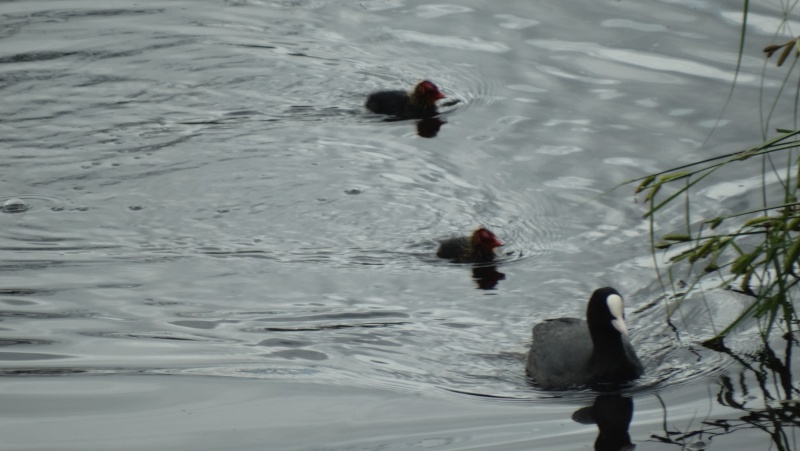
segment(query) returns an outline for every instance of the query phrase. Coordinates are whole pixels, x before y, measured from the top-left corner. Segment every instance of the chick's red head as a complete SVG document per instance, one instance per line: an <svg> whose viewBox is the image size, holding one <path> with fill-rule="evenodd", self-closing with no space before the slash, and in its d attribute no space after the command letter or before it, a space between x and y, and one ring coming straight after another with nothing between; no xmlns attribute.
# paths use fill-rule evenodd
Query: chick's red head
<svg viewBox="0 0 800 451"><path fill-rule="evenodd" d="M437 86L429 81L425 80L416 85L414 92L415 94L432 102L434 102L437 100L445 98L445 95L441 93Z"/></svg>
<svg viewBox="0 0 800 451"><path fill-rule="evenodd" d="M487 229L483 228L479 228L473 233L472 237L472 241L474 245L482 248L488 249L492 249L503 245L503 243L497 239L493 233Z"/></svg>

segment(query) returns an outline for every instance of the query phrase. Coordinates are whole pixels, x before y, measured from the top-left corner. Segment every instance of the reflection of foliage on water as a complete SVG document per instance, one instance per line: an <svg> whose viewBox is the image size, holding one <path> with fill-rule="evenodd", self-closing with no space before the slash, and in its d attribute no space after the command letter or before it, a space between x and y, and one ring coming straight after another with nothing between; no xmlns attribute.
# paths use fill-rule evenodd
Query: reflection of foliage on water
<svg viewBox="0 0 800 451"><path fill-rule="evenodd" d="M733 322L717 334L717 338L724 337L745 320L752 317L763 318L763 333L768 336L772 331L776 319L781 318L786 331L792 331L797 321L794 304L800 277L798 266L800 254L800 174L796 150L800 145L800 131L797 123L800 88L791 96L782 95L792 70L798 66L795 58L768 109L759 108L762 128L761 143L752 147L652 174L628 182L637 184L636 193L643 192L648 209L644 217L650 220L651 250L657 266L656 250L667 250L670 264L667 274L677 305L671 306L671 314L685 300L699 281L707 275L713 275L722 279L721 286L752 296L753 301ZM761 205L729 214L700 218L692 217L691 203L701 181L712 175L748 163L761 183ZM683 229L656 238L655 216L670 218L668 208L682 201L685 219ZM777 117L785 122L795 122L772 133L769 125L782 98L793 101L794 119L788 113ZM782 48L778 66L793 52L800 57L800 38L781 44L770 45L765 50L767 58ZM686 290L676 286L677 279L673 272L679 262L688 263L693 281ZM744 52L748 2L745 2L745 18L741 30L737 76ZM780 28L785 26L791 7L787 5ZM659 269L658 276L664 286L662 275Z"/></svg>
<svg viewBox="0 0 800 451"><path fill-rule="evenodd" d="M741 416L730 418L706 419L700 422L700 426L696 429L686 431L670 430L666 424L666 405L663 435L651 435L652 440L697 450L706 449L702 438L707 437L708 442L717 436L732 434L744 430L760 430L769 435L776 450L787 451L797 449L794 439L800 429L800 389L793 383L791 367L793 348L799 343L787 333L783 338L786 345L781 357L766 343L761 350L741 356L726 347L720 341L715 343L713 349L728 355L741 365L741 369L736 376L725 375L720 377L718 390L715 397L718 404L746 413Z"/></svg>

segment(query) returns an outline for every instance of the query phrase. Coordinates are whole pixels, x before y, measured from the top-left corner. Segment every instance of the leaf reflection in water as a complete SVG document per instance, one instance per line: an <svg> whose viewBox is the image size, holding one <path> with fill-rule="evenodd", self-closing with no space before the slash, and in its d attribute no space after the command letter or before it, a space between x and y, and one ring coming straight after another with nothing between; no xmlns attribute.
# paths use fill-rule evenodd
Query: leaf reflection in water
<svg viewBox="0 0 800 451"><path fill-rule="evenodd" d="M798 343L791 333L786 333L782 338L785 342L782 356L777 354L769 342L765 341L760 350L750 353L738 353L728 348L722 340L705 342L704 346L729 356L741 366L738 374L726 374L719 377L715 399L721 405L743 413L720 418L707 418L700 422L699 426L685 431L676 430L667 426L667 406L659 397L664 409L663 434L652 434L651 440L680 446L684 449L703 450L707 448L714 437L726 435L745 430L762 430L768 435L778 451L797 449L794 439L800 426L800 404L798 398L800 391L793 383L791 366L793 349Z"/></svg>

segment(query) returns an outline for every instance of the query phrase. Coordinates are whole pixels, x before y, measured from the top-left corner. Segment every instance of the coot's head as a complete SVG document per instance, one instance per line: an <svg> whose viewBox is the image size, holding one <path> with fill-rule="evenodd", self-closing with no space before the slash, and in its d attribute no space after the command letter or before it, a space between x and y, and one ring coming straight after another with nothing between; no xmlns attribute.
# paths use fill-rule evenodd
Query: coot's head
<svg viewBox="0 0 800 451"><path fill-rule="evenodd" d="M437 86L431 82L426 80L424 80L419 83L415 86L413 93L414 96L425 101L425 103L433 103L440 99L445 98L445 95L441 93Z"/></svg>
<svg viewBox="0 0 800 451"><path fill-rule="evenodd" d="M627 336L628 332L624 321L623 298L615 288L605 287L594 291L590 299L587 310L587 321L592 338L596 345L599 345L598 340L609 340L618 341L621 336Z"/></svg>
<svg viewBox="0 0 800 451"><path fill-rule="evenodd" d="M497 239L495 235L492 232L485 228L479 228L472 234L471 239L471 244L476 248L484 250L491 250L495 248L503 245L503 243Z"/></svg>
<svg viewBox="0 0 800 451"><path fill-rule="evenodd" d="M613 288L607 287L596 290L590 299L587 311L587 321L592 343L592 353L589 362L590 384L596 384L604 389L638 378L643 374L644 368L630 342L627 336L628 332L624 321L623 302L621 295Z"/></svg>

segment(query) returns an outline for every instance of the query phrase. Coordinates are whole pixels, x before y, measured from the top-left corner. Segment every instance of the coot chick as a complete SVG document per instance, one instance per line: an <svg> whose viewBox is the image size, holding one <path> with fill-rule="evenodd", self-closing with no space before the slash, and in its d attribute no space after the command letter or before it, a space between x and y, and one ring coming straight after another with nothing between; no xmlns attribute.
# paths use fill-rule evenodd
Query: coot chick
<svg viewBox="0 0 800 451"><path fill-rule="evenodd" d="M495 256L494 249L495 248L503 245L492 232L484 228L478 228L470 237L457 237L441 241L436 256L442 258L449 259L455 262L468 263L489 262L493 260Z"/></svg>
<svg viewBox="0 0 800 451"><path fill-rule="evenodd" d="M436 85L429 81L425 80L417 84L411 92L397 91L381 91L370 94L365 104L366 108L375 113L384 114L406 119L411 118L427 118L435 116L438 113L436 105L437 100L445 98Z"/></svg>
<svg viewBox="0 0 800 451"><path fill-rule="evenodd" d="M533 339L526 367L528 375L543 389L562 389L580 386L605 386L624 383L637 378L643 374L643 368L628 338L627 329L624 322L623 299L614 288L606 287L595 290L591 297L587 308L586 321L575 318L561 318L548 320L535 326L532 333Z"/></svg>

